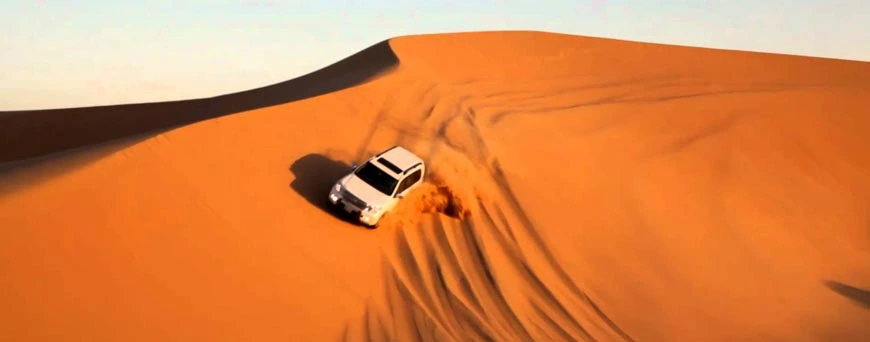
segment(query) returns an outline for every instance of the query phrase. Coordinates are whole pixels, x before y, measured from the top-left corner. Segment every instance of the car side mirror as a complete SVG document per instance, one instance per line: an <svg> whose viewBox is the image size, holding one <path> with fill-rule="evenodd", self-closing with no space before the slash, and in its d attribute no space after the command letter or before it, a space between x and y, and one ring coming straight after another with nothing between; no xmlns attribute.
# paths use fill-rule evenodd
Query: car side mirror
<svg viewBox="0 0 870 342"><path fill-rule="evenodd" d="M358 164L355 162L354 162L349 166L353 169L357 168Z"/></svg>
<svg viewBox="0 0 870 342"><path fill-rule="evenodd" d="M399 199L403 199L405 197L404 193L400 193L395 196Z"/></svg>

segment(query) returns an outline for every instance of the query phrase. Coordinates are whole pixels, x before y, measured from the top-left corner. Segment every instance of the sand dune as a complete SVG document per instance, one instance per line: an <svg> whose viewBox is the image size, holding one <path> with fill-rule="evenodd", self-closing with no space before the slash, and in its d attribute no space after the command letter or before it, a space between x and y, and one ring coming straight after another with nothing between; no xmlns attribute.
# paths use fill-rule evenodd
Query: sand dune
<svg viewBox="0 0 870 342"><path fill-rule="evenodd" d="M400 37L379 44L338 64L288 83L220 97L184 102L0 113L4 166L0 175L0 308L0 340L455 341L766 341L770 340L857 341L870 336L868 293L870 286L870 155L866 134L870 129L870 63L662 45L534 32L477 32ZM431 170L424 187L402 203L377 231L365 230L323 210L327 188L355 161L397 143L425 157Z"/></svg>
<svg viewBox="0 0 870 342"><path fill-rule="evenodd" d="M208 98L178 101L74 108L13 111L0 112L0 162L38 157L55 152L137 135L146 135L199 121L290 102L336 91L357 85L395 67L398 62L387 41L383 41L328 67L292 80L260 88Z"/></svg>

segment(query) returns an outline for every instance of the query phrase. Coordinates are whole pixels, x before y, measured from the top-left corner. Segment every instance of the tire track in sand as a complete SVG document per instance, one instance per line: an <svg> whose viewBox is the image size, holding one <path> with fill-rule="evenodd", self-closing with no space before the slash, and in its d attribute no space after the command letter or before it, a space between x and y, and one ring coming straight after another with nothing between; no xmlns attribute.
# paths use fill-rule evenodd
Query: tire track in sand
<svg viewBox="0 0 870 342"><path fill-rule="evenodd" d="M479 115L475 103L486 104L488 95L510 102L511 93L503 90L477 97L466 94L450 96L463 88L430 86L422 93L419 107L385 108L397 115L411 115L415 120L413 129L399 130L395 141L420 153L431 167L426 179L428 187L404 200L394 215L410 219L385 222L384 229L394 230L394 247L386 251L386 286L380 300L372 301L367 310L369 333L347 334L363 341L561 341L632 340L564 270L515 193L497 157L492 154L477 122L487 122L489 116ZM597 91L624 92L620 85L603 84ZM519 98L528 99L529 91L514 93ZM441 213L425 217L418 216L420 211ZM450 205L462 207L447 213ZM468 212L471 216L463 217L455 212ZM574 87L578 92L590 87ZM351 322L348 329L353 332L355 325Z"/></svg>

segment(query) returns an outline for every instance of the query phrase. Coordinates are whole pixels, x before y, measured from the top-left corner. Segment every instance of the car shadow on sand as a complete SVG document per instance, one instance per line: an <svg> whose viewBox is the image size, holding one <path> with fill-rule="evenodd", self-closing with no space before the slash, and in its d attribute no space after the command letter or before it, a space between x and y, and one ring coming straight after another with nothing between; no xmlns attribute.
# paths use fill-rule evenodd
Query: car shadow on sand
<svg viewBox="0 0 870 342"><path fill-rule="evenodd" d="M825 286L829 288L829 289L850 300L854 303L866 309L870 309L870 291L834 281L825 281Z"/></svg>
<svg viewBox="0 0 870 342"><path fill-rule="evenodd" d="M310 153L298 159L291 164L289 168L294 177L293 181L290 183L290 187L307 201L311 204L332 215L341 219L346 222L356 225L360 225L352 216L341 210L338 210L332 207L327 199L330 189L338 179L350 172L352 169L351 165L341 161L335 160L325 155L317 153Z"/></svg>

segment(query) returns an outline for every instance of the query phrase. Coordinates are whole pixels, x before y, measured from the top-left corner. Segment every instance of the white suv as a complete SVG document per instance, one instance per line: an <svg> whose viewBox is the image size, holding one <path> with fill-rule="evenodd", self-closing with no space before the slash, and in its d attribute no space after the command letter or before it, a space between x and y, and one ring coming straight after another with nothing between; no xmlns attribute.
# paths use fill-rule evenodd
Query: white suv
<svg viewBox="0 0 870 342"><path fill-rule="evenodd" d="M395 146L380 153L370 158L358 166L354 164L352 172L338 180L329 192L329 200L332 205L352 214L363 224L371 228L375 228L382 217L389 211L394 208L400 199L422 183L425 167L423 160L412 152L400 146Z"/></svg>

